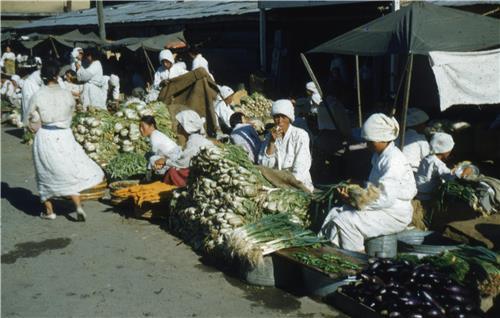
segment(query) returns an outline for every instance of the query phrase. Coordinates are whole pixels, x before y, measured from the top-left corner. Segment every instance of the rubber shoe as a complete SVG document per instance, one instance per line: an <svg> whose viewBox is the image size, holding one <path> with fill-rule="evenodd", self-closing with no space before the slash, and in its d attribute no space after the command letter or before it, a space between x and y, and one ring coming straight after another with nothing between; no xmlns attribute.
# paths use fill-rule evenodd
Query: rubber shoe
<svg viewBox="0 0 500 318"><path fill-rule="evenodd" d="M41 218L43 219L50 220L54 220L56 219L56 215L55 213L47 214L45 213L47 212L42 212L40 215Z"/></svg>
<svg viewBox="0 0 500 318"><path fill-rule="evenodd" d="M78 208L77 211L77 217L78 221L80 221L85 222L87 217L86 214L82 208Z"/></svg>

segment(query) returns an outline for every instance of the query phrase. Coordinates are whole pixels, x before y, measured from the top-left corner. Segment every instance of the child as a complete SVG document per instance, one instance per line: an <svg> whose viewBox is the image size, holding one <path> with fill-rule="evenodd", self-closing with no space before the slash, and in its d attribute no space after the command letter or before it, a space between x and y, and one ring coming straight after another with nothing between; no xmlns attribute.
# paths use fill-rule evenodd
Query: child
<svg viewBox="0 0 500 318"><path fill-rule="evenodd" d="M433 192L437 189L442 180L447 181L455 178L453 171L448 168L444 162L447 160L454 146L454 142L451 135L444 133L435 133L432 137L430 144L431 146L431 153L422 160L419 166L416 176L416 180L418 192L417 197L420 200L430 200Z"/></svg>

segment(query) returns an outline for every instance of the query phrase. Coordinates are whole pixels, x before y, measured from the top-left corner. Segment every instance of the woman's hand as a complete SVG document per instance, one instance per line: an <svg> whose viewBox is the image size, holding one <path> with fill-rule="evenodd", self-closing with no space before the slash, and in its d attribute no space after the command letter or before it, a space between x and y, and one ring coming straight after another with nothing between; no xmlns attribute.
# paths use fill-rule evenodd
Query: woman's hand
<svg viewBox="0 0 500 318"><path fill-rule="evenodd" d="M283 137L283 133L281 128L278 126L277 126L272 129L271 130L271 142L275 142L277 139L281 139Z"/></svg>
<svg viewBox="0 0 500 318"><path fill-rule="evenodd" d="M165 158L159 158L161 159L156 160L154 166L155 164L155 170L160 170L165 166L166 162Z"/></svg>
<svg viewBox="0 0 500 318"><path fill-rule="evenodd" d="M471 167L468 167L464 168L462 172L461 177L462 178L469 176L471 176L473 173L473 169Z"/></svg>
<svg viewBox="0 0 500 318"><path fill-rule="evenodd" d="M347 187L341 187L337 189L337 193L338 192L341 199L342 200L346 202L349 200L349 195Z"/></svg>

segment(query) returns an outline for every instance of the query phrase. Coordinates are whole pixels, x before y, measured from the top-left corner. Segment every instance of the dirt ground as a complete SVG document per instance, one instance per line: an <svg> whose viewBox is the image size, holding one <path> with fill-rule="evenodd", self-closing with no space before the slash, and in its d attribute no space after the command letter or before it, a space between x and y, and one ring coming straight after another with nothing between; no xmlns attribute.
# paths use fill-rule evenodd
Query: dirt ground
<svg viewBox="0 0 500 318"><path fill-rule="evenodd" d="M2 241L1 272L1 317L345 317L329 306L306 297L297 297L278 289L249 286L235 278L203 264L197 254L161 227L146 221L128 218L113 211L109 206L96 202L84 203L89 218L86 223L74 222L72 205L60 201L56 206L57 219L53 221L42 220L38 216L42 209L37 193L30 147L20 143L20 129L2 128L1 149L1 234Z"/></svg>

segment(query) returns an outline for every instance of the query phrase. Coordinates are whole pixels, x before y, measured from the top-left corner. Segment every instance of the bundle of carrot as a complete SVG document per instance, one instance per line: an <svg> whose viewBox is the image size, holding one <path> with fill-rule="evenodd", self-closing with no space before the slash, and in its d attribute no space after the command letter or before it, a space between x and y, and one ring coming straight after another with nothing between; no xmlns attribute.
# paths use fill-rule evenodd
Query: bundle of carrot
<svg viewBox="0 0 500 318"><path fill-rule="evenodd" d="M113 195L117 197L127 198L132 197L135 205L140 206L145 202L156 203L163 199L167 198L172 191L178 187L166 184L160 181L148 184L135 185L117 190L113 192Z"/></svg>

